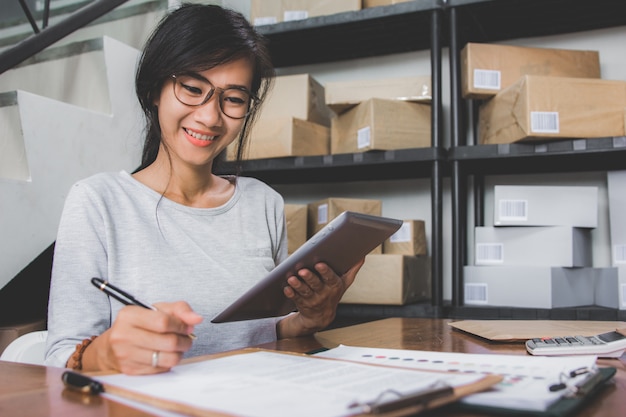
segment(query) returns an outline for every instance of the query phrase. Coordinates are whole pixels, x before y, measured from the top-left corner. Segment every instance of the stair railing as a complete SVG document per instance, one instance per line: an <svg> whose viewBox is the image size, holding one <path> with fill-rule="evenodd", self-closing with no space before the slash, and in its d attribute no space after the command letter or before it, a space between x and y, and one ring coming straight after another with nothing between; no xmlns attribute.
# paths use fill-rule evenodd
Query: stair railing
<svg viewBox="0 0 626 417"><path fill-rule="evenodd" d="M0 74L12 68L66 36L104 15L120 5L127 2L129 0L96 0L71 13L68 17L53 25L48 26L49 13L50 9L50 0L45 0L42 25L42 29L40 30L25 0L19 0L23 10L33 29L34 33L16 45L0 53Z"/></svg>

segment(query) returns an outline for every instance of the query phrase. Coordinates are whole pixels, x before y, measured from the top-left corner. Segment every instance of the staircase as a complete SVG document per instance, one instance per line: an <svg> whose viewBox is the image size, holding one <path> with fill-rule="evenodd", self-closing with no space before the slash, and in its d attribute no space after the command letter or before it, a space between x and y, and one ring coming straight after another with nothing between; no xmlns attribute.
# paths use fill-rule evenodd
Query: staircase
<svg viewBox="0 0 626 417"><path fill-rule="evenodd" d="M89 25L62 39L50 47L0 75L0 326L44 317L31 317L35 311L40 315L46 312L52 250L64 201L73 182L98 172L124 170L131 171L139 164L143 142L143 117L134 93L134 72L141 45L168 7L168 1L131 1ZM6 37L0 44L7 49L6 38L19 39L20 28L5 28Z"/></svg>

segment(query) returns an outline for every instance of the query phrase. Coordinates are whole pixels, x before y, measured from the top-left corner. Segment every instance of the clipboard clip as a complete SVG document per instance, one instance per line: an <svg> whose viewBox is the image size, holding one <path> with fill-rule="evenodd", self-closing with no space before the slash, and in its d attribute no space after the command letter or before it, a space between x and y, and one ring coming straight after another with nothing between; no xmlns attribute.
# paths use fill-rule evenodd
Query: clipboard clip
<svg viewBox="0 0 626 417"><path fill-rule="evenodd" d="M395 390L389 389L381 392L374 400L366 402L355 401L348 406L350 408L360 408L361 413L375 415L398 411L406 408L419 406L426 407L428 403L436 399L448 397L454 395L454 388L440 381L437 381L424 389L413 393L405 394ZM387 399L390 395L394 399Z"/></svg>
<svg viewBox="0 0 626 417"><path fill-rule="evenodd" d="M569 373L560 373L560 382L549 387L550 391L555 392L564 389L568 389L564 396L570 398L583 397L587 395L603 380L601 375L597 368L589 368L585 367L570 371ZM586 375L586 377L574 383L569 382L581 375Z"/></svg>

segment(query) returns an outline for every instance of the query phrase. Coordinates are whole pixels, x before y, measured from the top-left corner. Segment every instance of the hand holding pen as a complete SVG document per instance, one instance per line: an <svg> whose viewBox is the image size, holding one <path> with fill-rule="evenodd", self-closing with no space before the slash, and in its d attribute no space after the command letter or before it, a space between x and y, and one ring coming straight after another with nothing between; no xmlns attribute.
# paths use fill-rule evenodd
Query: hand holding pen
<svg viewBox="0 0 626 417"><path fill-rule="evenodd" d="M198 315L184 302L168 303L157 304L157 308L149 303L141 301L125 291L100 278L92 278L91 282L96 287L124 305L137 306L147 310L157 311L166 314L165 319L155 320L155 316L148 316L138 310L121 310L109 329L101 335L105 337L108 353L99 360L100 365L97 369L115 369L124 373L135 374L141 374L166 371L179 362L183 354L191 347L191 341L186 342L179 337L185 334L188 341L197 338L193 333L182 333L180 325L193 325L202 321L202 317ZM171 335L179 335L175 340Z"/></svg>
<svg viewBox="0 0 626 417"><path fill-rule="evenodd" d="M95 277L91 279L92 284L105 293L120 302L126 305L134 305L142 307L148 309L152 310L157 311L156 307L150 304L141 301L125 291L111 284L107 281ZM192 339L197 339L196 335L193 333L189 333L188 336Z"/></svg>

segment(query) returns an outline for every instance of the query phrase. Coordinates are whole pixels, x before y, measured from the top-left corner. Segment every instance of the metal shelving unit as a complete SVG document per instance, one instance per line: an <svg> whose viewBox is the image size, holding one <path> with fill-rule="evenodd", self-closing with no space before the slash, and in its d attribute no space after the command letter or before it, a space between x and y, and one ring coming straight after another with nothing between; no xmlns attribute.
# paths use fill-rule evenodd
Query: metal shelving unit
<svg viewBox="0 0 626 417"><path fill-rule="evenodd" d="M494 42L520 38L564 34L626 25L626 15L622 12L624 0L447 0L417 0L393 5L258 27L259 31L269 38L272 57L277 67L322 63L430 49L433 92L432 146L428 148L312 157L299 157L244 161L241 174L253 176L272 184L317 183L332 182L340 178L346 181L388 180L415 178L431 178L433 300L431 304L415 304L404 306L374 306L340 305L339 314L358 317L423 316L508 318L625 320L626 312L595 307L568 309L551 309L483 308L463 306L463 267L466 263L467 196L468 176L473 178L475 195L482 196L482 178L486 175L626 169L626 137L501 145L475 145L474 137L466 137L466 123L475 124L478 102L463 100L460 95L460 51L467 42ZM452 299L450 304L443 302L442 261L442 181L444 176L450 177L452 204ZM441 93L441 55L443 47L450 48L451 134L449 149L443 147ZM235 167L231 162L221 162L219 173L234 173ZM481 198L475 198L477 217L482 216Z"/></svg>
<svg viewBox="0 0 626 417"><path fill-rule="evenodd" d="M475 224L483 224L484 175L600 171L626 169L626 137L563 140L540 143L519 143L504 145L476 145L475 130L479 102L460 98L460 51L467 42L494 42L521 38L564 34L626 25L626 15L622 12L623 0L498 0L447 0L450 47L452 98L452 146L449 152L453 201L453 249L452 304L446 313L451 317L520 318L622 320L626 317L625 311L596 307L553 309L484 308L463 306L463 267L466 263L467 209L464 204L467 196L468 178L473 177L475 210ZM464 120L469 120L473 136L466 137Z"/></svg>

